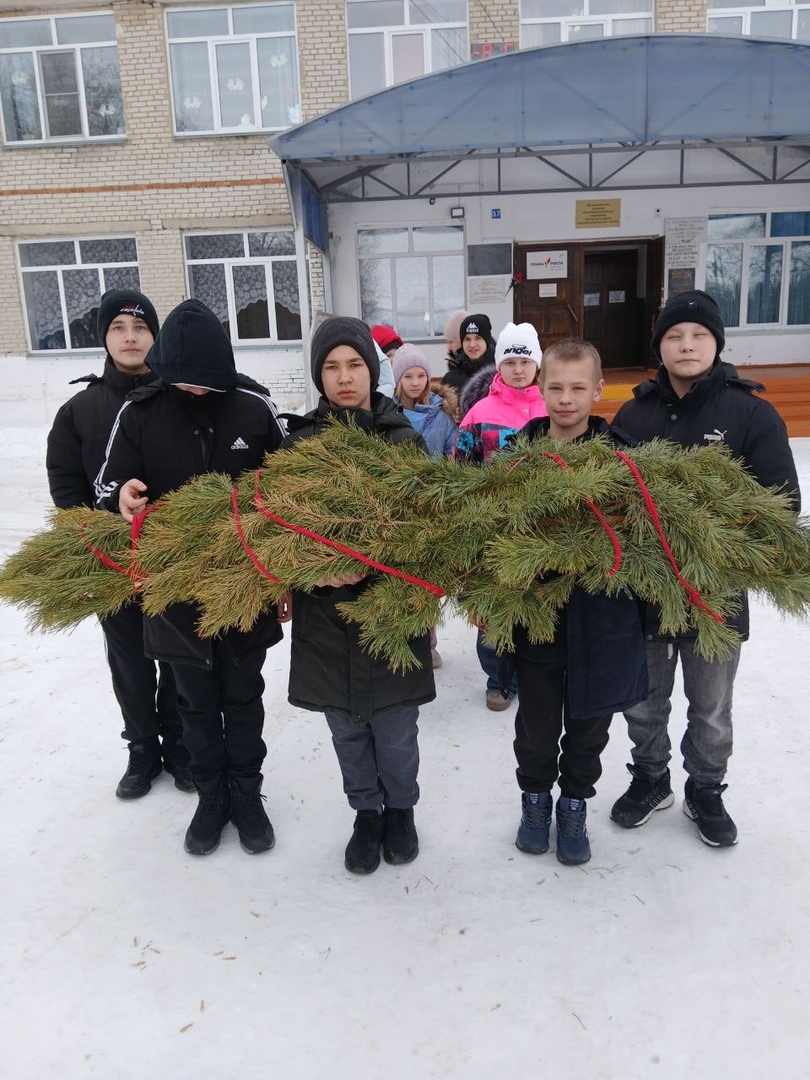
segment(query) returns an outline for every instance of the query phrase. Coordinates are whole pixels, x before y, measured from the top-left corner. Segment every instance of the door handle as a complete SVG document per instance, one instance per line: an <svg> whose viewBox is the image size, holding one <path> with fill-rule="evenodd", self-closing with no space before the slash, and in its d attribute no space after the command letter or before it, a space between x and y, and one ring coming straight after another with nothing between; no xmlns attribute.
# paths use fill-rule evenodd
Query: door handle
<svg viewBox="0 0 810 1080"><path fill-rule="evenodd" d="M571 307L570 303L566 302L566 306L574 321L574 322L578 324L578 316L572 307Z"/></svg>

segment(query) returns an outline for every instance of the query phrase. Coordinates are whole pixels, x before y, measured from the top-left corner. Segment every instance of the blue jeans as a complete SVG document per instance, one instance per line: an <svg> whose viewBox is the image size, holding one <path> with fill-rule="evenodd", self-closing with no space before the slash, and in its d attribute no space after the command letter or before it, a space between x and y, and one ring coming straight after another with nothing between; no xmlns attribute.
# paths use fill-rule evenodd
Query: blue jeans
<svg viewBox="0 0 810 1080"><path fill-rule="evenodd" d="M708 661L696 656L692 639L680 639L673 642L647 642L647 659L649 678L649 693L647 699L625 712L630 737L633 743L632 755L635 765L652 778L662 777L672 756L668 727L676 666L680 656L687 707L687 726L681 744L685 771L698 787L719 785L724 779L733 744L732 719L732 702L733 686L740 658L740 645L728 661Z"/></svg>
<svg viewBox="0 0 810 1080"><path fill-rule="evenodd" d="M419 796L417 777L419 764L418 735L418 706L402 704L379 709L365 722L356 722L349 711L340 709L325 710L343 779L343 788L350 806L356 810L378 809L383 805L398 809L408 809L417 803Z"/></svg>
<svg viewBox="0 0 810 1080"><path fill-rule="evenodd" d="M476 649L480 664L487 677L487 691L500 689L497 674L497 655L495 650L484 643L482 630L477 631ZM509 691L509 696L512 700L517 694L517 676L513 675Z"/></svg>

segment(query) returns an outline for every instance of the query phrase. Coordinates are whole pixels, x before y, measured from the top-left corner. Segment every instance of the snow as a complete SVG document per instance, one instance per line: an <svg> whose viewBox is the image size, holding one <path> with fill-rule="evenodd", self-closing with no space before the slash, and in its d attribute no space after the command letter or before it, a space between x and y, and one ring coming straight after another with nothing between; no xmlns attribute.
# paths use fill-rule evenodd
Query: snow
<svg viewBox="0 0 810 1080"><path fill-rule="evenodd" d="M185 855L181 842L196 803L162 775L142 801L118 802L113 793L126 761L98 628L88 621L71 634L30 635L16 609L0 607L0 701L3 936L0 945L3 1075L8 1080L147 1077L415 1080L464 1077L468 1080L554 1075L569 1080L702 1080L711 1076L806 1078L810 1048L810 875L805 795L810 779L806 668L810 626L754 601L752 640L745 646L736 689L736 742L726 802L741 831L736 849L709 849L679 808L683 772L677 751L672 765L677 804L633 832L609 822L609 807L627 784L628 741L622 717L616 716L597 796L588 804L593 860L583 868L563 868L553 856L527 857L513 847L520 807L511 744L514 712L487 712L472 630L453 618L439 633L438 698L421 712L422 798L416 812L422 850L416 862L359 879L342 868L352 822L323 717L292 708L286 701L287 642L270 651L266 665L265 790L278 841L272 853L247 857L230 826L217 853L203 859ZM0 554L3 558L43 524L49 503L43 465L46 427L0 429L4 466ZM793 440L806 502L810 503L810 439ZM684 702L677 697L671 726L676 747L683 727Z"/></svg>

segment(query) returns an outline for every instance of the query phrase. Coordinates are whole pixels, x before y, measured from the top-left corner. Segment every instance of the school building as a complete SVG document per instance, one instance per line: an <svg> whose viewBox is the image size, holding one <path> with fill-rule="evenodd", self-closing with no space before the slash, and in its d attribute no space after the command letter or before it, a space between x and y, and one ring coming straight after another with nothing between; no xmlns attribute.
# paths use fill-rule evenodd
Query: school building
<svg viewBox="0 0 810 1080"><path fill-rule="evenodd" d="M728 329L725 357L737 365L799 365L810 354L810 2L705 0L299 0L275 3L91 2L0 2L0 422L44 423L70 391L68 380L98 367L101 351L93 328L100 294L111 286L136 285L149 295L161 316L191 295L215 310L234 343L239 368L264 382L284 405L302 405L310 391L305 356L312 318L325 310L393 324L404 338L421 343L441 373L445 317L458 307L488 313L496 330L509 320L534 322L543 345L572 334L595 341L609 368L646 365L650 327L661 302L672 290L706 287L720 302Z"/></svg>

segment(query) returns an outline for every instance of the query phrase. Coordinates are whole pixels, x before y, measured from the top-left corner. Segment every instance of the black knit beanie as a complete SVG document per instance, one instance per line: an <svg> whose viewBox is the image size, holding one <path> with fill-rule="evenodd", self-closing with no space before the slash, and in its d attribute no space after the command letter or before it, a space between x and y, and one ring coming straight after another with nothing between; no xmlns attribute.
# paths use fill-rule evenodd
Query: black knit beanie
<svg viewBox="0 0 810 1080"><path fill-rule="evenodd" d="M101 298L97 318L97 331L100 345L104 347L109 326L117 316L123 314L139 318L145 321L155 338L159 330L159 320L154 307L149 299L139 291L132 289L115 289L105 292Z"/></svg>
<svg viewBox="0 0 810 1080"><path fill-rule="evenodd" d="M489 342L493 341L492 334L492 327L490 319L484 314L477 313L469 316L461 322L459 331L462 344L464 337L468 334L477 334Z"/></svg>
<svg viewBox="0 0 810 1080"><path fill-rule="evenodd" d="M310 358L312 379L319 392L323 395L323 387L321 375L324 362L328 354L336 347L343 345L353 347L369 369L371 377L371 389L376 391L380 374L380 364L377 349L368 326L358 318L334 316L327 319L318 326L313 335L310 346Z"/></svg>
<svg viewBox="0 0 810 1080"><path fill-rule="evenodd" d="M707 328L716 339L716 355L720 354L724 347L725 341L723 320L716 301L705 292L698 289L677 294L669 298L654 325L651 342L653 351L660 359L660 342L667 330L679 323L690 322L699 324Z"/></svg>

